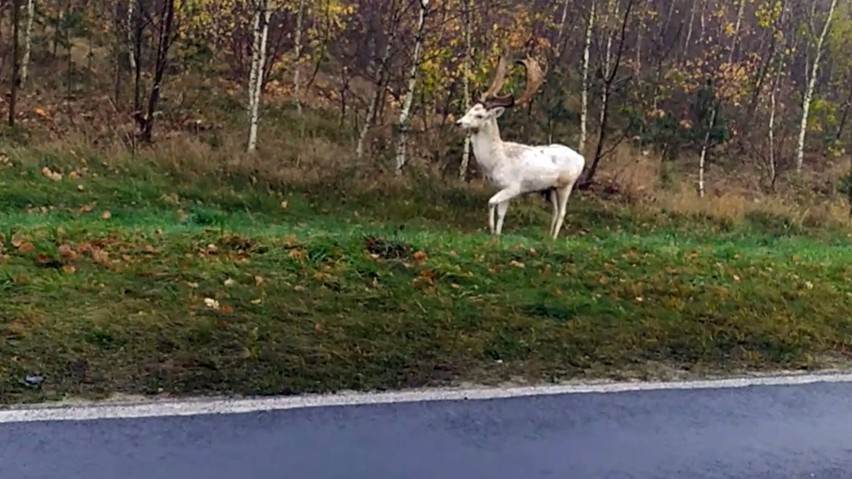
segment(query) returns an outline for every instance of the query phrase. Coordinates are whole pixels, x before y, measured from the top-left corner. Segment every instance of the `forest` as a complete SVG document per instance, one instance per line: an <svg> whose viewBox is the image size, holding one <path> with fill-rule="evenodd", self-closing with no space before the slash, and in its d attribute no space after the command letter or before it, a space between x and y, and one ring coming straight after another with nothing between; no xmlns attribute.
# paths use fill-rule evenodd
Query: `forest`
<svg viewBox="0 0 852 479"><path fill-rule="evenodd" d="M588 157L584 186L593 185L599 168L619 155L653 157L659 177L672 167L686 174L699 195L726 187L720 177L749 177L748 190L776 191L782 183L812 172L826 173L824 180L843 191L850 179L843 162L850 136L847 126L852 98L852 67L843 52L852 45L852 8L847 2L791 0L571 0L522 2L509 0L355 1L334 0L252 1L225 0L3 1L3 84L8 86L5 104L10 124L19 123L28 135L44 134L53 139L80 135L98 142L132 148L138 143L155 144L159 136L180 135L215 146L224 136L244 143L248 152L263 147L280 118L264 114L267 108L286 108L290 122L302 123L300 115L319 116L336 135L331 137L315 127L294 132L296 142L331 141L351 163L365 163L392 171L416 164L465 178L474 170L468 147L450 121L464 113L475 92L487 83L500 54L532 55L547 65L547 79L530 108L504 119L506 136L532 142L563 142ZM289 165L315 164L300 151L278 160ZM508 87L521 88L521 78L515 74Z"/></svg>

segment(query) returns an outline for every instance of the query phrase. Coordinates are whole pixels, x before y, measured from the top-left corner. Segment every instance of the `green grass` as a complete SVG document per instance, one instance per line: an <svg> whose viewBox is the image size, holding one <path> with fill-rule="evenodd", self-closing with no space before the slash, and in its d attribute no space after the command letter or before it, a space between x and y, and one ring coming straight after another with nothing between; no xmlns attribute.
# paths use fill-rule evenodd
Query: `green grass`
<svg viewBox="0 0 852 479"><path fill-rule="evenodd" d="M735 223L637 212L577 195L572 201L563 239L546 241L549 207L531 199L511 208L501 241L492 241L485 233L487 196L459 187L424 185L405 191L347 191L339 201L331 190L315 188L271 191L232 179L187 181L145 170L101 170L82 179L53 182L37 173L41 165L24 158L0 174L0 403L53 400L71 396L100 397L115 393L154 394L288 394L353 389L366 390L514 380L543 381L598 377L656 377L678 371L694 375L752 370L818 368L844 361L852 350L852 254L845 231L801 231L777 217ZM46 376L41 386L27 385L24 379L33 373Z"/></svg>

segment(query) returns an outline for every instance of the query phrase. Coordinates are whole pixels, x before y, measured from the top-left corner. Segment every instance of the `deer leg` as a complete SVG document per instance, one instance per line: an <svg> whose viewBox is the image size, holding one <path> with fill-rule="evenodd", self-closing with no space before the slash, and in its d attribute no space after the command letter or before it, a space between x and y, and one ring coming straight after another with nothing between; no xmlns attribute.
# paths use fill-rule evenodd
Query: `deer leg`
<svg viewBox="0 0 852 479"><path fill-rule="evenodd" d="M499 236L502 228L503 219L505 216L509 201L520 194L520 188L509 187L498 192L489 199L489 207L491 214L489 217L490 225L492 229L492 233ZM496 212L498 224L494 224L495 219L494 216Z"/></svg>
<svg viewBox="0 0 852 479"><path fill-rule="evenodd" d="M550 202L552 206L552 217L550 227L549 234L552 235L554 230L559 210L558 198L557 196L556 189L549 189L547 192L547 198Z"/></svg>
<svg viewBox="0 0 852 479"><path fill-rule="evenodd" d="M509 205L509 201L508 200L501 203L496 206L497 217L496 228L496 234L499 235L501 234L504 221Z"/></svg>
<svg viewBox="0 0 852 479"><path fill-rule="evenodd" d="M567 186L557 190L556 192L558 199L558 212L556 218L556 224L552 233L553 240L557 238L564 221L567 210L567 203L575 183L572 183Z"/></svg>

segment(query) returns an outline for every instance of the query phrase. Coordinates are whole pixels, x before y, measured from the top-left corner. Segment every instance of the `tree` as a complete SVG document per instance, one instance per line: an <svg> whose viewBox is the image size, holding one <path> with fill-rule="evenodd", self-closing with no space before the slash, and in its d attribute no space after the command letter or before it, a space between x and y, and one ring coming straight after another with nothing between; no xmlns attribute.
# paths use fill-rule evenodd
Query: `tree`
<svg viewBox="0 0 852 479"><path fill-rule="evenodd" d="M247 145L247 152L252 153L256 150L257 142L259 108L264 75L264 65L266 58L269 23L272 12L268 0L252 0L254 32L253 38L250 75L248 89L249 102L248 103L249 131Z"/></svg>
<svg viewBox="0 0 852 479"><path fill-rule="evenodd" d="M423 37L424 33L425 20L428 13L429 0L418 0L419 4L419 13L415 36L415 44L412 56L407 88L401 109L400 109L398 125L398 136L396 152L396 173L400 175L406 163L406 149L410 124L410 114L413 101L419 67L421 51L424 39Z"/></svg>
<svg viewBox="0 0 852 479"><path fill-rule="evenodd" d="M802 103L802 112L796 154L796 172L800 173L803 166L805 145L809 114L816 86L817 78L826 40L837 5L837 0L831 0L823 27L815 45L815 52Z"/></svg>

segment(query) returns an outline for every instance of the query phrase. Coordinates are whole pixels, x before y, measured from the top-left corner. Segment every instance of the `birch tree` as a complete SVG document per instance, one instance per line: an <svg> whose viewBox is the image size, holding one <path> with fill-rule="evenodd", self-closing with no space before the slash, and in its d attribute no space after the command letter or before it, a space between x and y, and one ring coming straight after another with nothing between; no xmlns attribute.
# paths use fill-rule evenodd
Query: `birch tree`
<svg viewBox="0 0 852 479"><path fill-rule="evenodd" d="M410 114L414 96L420 63L420 57L424 36L424 32L425 20L428 13L428 8L429 0L419 0L419 11L414 50L412 56L412 62L409 74L407 89L400 112L398 123L398 135L396 153L396 173L400 174L406 163L406 150L410 125Z"/></svg>
<svg viewBox="0 0 852 479"><path fill-rule="evenodd" d="M698 174L698 189L699 197L703 198L705 195L705 183L706 161L713 131L716 125L720 106L720 102L716 88L711 89L713 97L711 101L710 114L699 157ZM728 65L732 65L738 45L739 35L743 17L746 0L740 0L736 17L731 45L729 51L727 62Z"/></svg>
<svg viewBox="0 0 852 479"><path fill-rule="evenodd" d="M13 30L12 49L12 69L10 90L9 103L8 123L10 127L15 127L16 106L19 82L19 76L20 70L19 63L20 59L19 52L20 1L21 0L12 0L12 26Z"/></svg>
<svg viewBox="0 0 852 479"><path fill-rule="evenodd" d="M26 22L24 30L23 46L24 50L22 59L21 60L20 85L23 87L28 78L28 69L31 57L32 39L32 33L35 11L35 0L27 0L27 11Z"/></svg>
<svg viewBox="0 0 852 479"><path fill-rule="evenodd" d="M592 37L595 26L596 8L597 0L592 0L590 10L587 26L584 39L583 51L582 74L581 99L580 126L580 137L578 143L578 152L583 153L587 139L588 117L588 96L590 88L589 76L590 62L590 53L592 42Z"/></svg>
<svg viewBox="0 0 852 479"><path fill-rule="evenodd" d="M807 127L810 109L814 94L819 70L826 40L838 1L836 0L831 0L827 16L821 32L817 40L815 48L815 56L811 65L811 69L802 103L802 113L797 144L796 157L796 172L800 173L803 166Z"/></svg>
<svg viewBox="0 0 852 479"><path fill-rule="evenodd" d="M306 0L299 0L296 21L294 44L294 52L293 93L293 97L297 112L300 116L302 113L302 109L300 91L300 66L303 46L302 43L302 34L305 10L305 6Z"/></svg>
<svg viewBox="0 0 852 479"><path fill-rule="evenodd" d="M463 65L463 84L464 106L466 112L471 106L471 92L470 83L473 58L472 43L472 6L473 0L463 0L463 18L464 40L465 51ZM469 134L466 134L464 139L462 157L459 172L459 179L464 181L469 167L471 148L471 139Z"/></svg>
<svg viewBox="0 0 852 479"><path fill-rule="evenodd" d="M396 36L399 11L399 0L389 0L389 16L387 25L387 39L374 70L375 82L376 89L373 96L372 100L369 104L365 120L360 130L357 141L356 148L356 157L361 158L363 155L366 138L370 128L375 120L382 98L385 93L387 75L386 70Z"/></svg>
<svg viewBox="0 0 852 479"><path fill-rule="evenodd" d="M623 56L626 39L627 27L635 1L628 0L624 11L619 20L620 7L619 0L611 0L607 7L606 23L600 24L607 27L606 38L606 43L603 54L604 58L599 62L598 73L602 81L598 137L595 153L587 174L580 186L587 187L592 184L601 160L613 149L604 152L603 147L608 138L607 136L611 98ZM618 34L618 43L613 53L613 41Z"/></svg>
<svg viewBox="0 0 852 479"><path fill-rule="evenodd" d="M267 50L269 23L272 12L268 0L252 0L253 28L252 54L248 90L249 100L248 104L249 130L247 145L247 152L252 153L256 151L260 100L263 83L264 67Z"/></svg>

